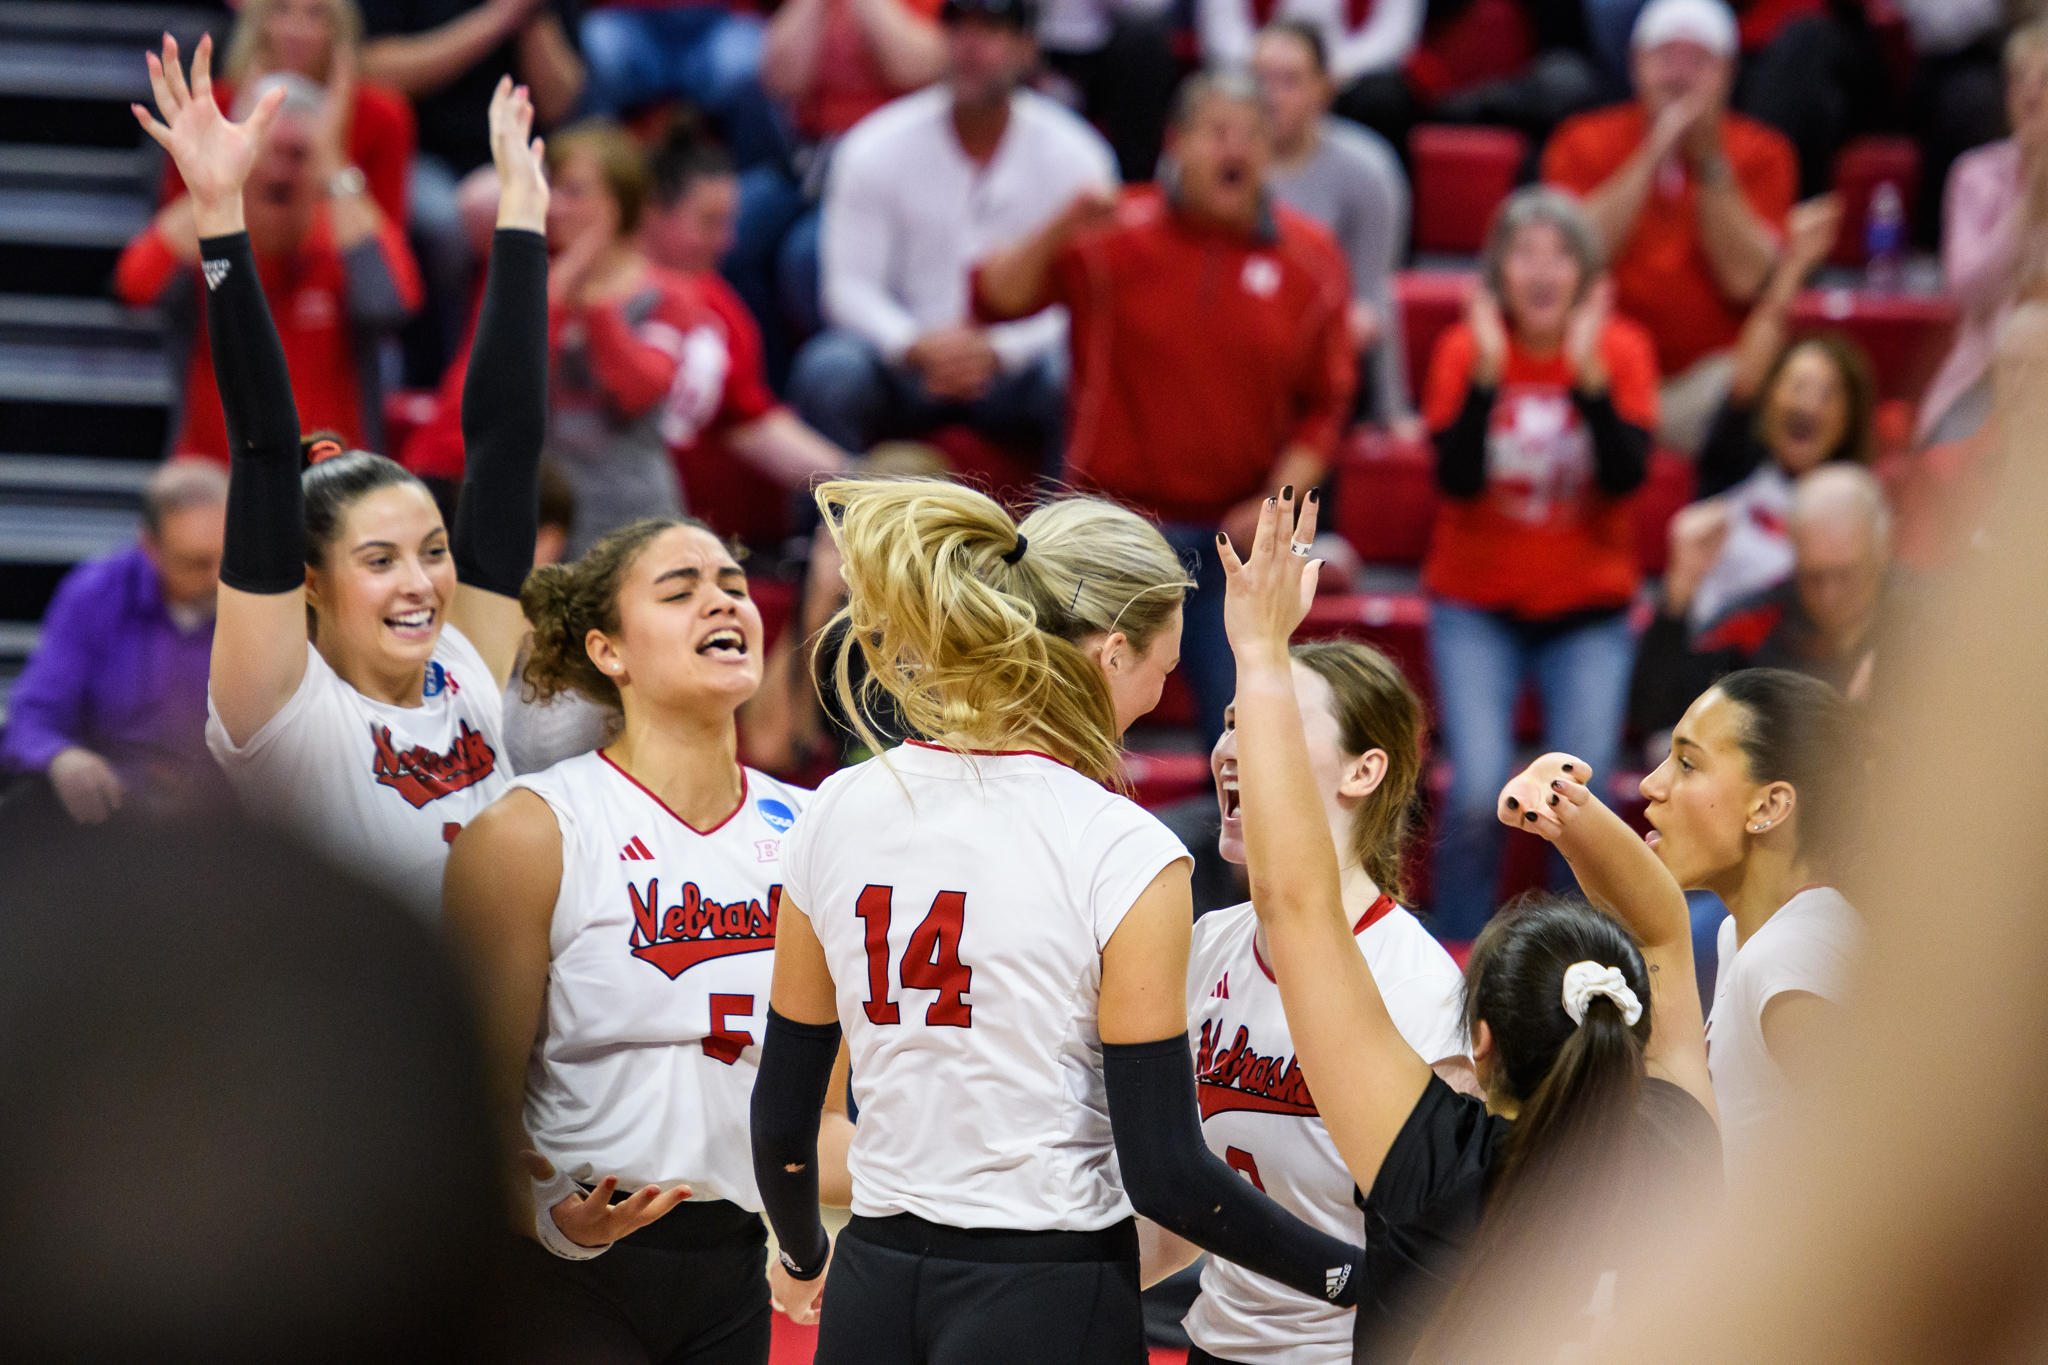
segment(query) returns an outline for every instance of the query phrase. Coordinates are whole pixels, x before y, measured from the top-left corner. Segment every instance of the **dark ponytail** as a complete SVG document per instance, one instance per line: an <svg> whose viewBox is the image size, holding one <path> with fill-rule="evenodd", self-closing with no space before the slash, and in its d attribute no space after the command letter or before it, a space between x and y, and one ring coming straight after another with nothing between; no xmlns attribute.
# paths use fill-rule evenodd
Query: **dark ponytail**
<svg viewBox="0 0 2048 1365"><path fill-rule="evenodd" d="M1795 814L1801 854L1823 865L1841 861L1861 814L1864 780L1862 721L1856 707L1826 682L1785 669L1753 668L1730 673L1716 681L1715 688L1745 713L1740 742L1753 783L1787 782L1796 792Z"/></svg>
<svg viewBox="0 0 2048 1365"><path fill-rule="evenodd" d="M1629 1158L1651 1027L1651 991L1647 967L1636 942L1619 922L1584 903L1531 896L1500 912L1476 941L1466 969L1466 1025L1470 1032L1483 1020L1492 1037L1493 1091L1519 1103L1519 1113L1493 1170L1485 1213L1459 1275L1420 1343L1416 1360L1467 1361L1478 1343L1504 1330L1521 1334L1535 1324L1508 1318L1532 1301L1550 1305L1563 1318L1583 1313L1623 1208ZM1580 961L1618 969L1642 1008L1633 1026L1613 999L1595 995L1575 1025L1562 1003L1565 972Z"/></svg>

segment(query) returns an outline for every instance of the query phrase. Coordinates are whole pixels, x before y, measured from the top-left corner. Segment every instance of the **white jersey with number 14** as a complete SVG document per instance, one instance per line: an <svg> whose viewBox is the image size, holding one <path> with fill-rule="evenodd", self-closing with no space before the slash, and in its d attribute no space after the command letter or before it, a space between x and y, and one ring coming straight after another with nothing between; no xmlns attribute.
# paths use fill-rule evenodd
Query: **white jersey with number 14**
<svg viewBox="0 0 2048 1365"><path fill-rule="evenodd" d="M1046 755L1011 752L967 755L913 742L827 779L784 843L785 905L807 914L824 950L848 1042L860 1119L849 1157L855 1213L874 1218L906 1213L952 1227L1095 1231L1130 1217L1110 1131L1097 1020L1104 945L1160 870L1189 856L1179 840L1143 809Z"/></svg>

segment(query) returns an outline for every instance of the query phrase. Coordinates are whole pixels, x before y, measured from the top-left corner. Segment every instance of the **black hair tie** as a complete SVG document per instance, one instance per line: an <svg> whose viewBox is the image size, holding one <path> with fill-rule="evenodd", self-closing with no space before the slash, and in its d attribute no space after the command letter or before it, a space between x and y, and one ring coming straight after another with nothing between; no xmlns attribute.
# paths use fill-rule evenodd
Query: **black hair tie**
<svg viewBox="0 0 2048 1365"><path fill-rule="evenodd" d="M1003 562L1010 565L1017 565L1028 549L1028 539L1020 532L1013 548L1002 557Z"/></svg>

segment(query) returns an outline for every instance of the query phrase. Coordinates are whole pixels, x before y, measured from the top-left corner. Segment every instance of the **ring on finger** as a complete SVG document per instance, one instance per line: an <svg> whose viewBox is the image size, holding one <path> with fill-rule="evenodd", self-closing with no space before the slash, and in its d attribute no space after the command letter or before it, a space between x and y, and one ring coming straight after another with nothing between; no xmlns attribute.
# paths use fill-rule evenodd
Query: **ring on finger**
<svg viewBox="0 0 2048 1365"><path fill-rule="evenodd" d="M1311 554L1312 545L1296 542L1290 542L1290 552L1294 555L1300 557L1307 557Z"/></svg>

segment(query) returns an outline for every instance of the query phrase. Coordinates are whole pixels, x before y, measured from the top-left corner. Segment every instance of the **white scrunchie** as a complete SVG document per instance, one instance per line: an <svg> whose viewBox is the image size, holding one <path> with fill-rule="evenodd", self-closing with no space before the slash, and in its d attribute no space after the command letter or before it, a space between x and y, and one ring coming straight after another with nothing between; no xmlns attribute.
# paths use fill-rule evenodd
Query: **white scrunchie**
<svg viewBox="0 0 2048 1365"><path fill-rule="evenodd" d="M1582 1024L1588 1004L1595 996L1606 996L1619 1007L1626 1026L1633 1027L1642 1016L1642 1005L1619 968L1582 960L1568 967L1563 977L1562 996L1563 1007L1575 1026Z"/></svg>
<svg viewBox="0 0 2048 1365"><path fill-rule="evenodd" d="M574 1242L563 1233L552 1217L552 1209L555 1204L568 1197L585 1193L582 1187L557 1166L554 1175L546 1181L533 1180L537 1237L543 1247L553 1254L564 1259L579 1261L593 1259L610 1249L610 1243L595 1247L588 1247Z"/></svg>

